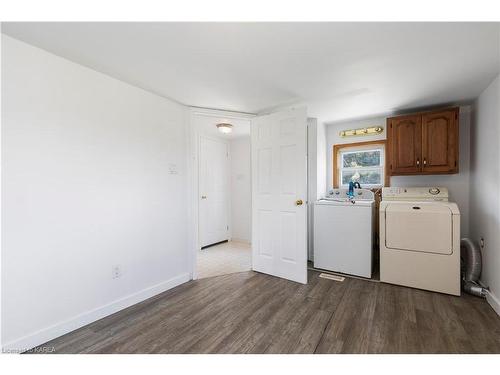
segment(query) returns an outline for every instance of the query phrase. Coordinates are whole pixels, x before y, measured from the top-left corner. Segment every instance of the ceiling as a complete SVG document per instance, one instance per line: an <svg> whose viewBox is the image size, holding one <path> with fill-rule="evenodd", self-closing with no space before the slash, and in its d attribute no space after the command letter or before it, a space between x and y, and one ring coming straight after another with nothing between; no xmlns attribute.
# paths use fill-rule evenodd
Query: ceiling
<svg viewBox="0 0 500 375"><path fill-rule="evenodd" d="M326 123L440 104L466 102L475 98L499 72L500 60L499 23L107 23L50 23L2 23L2 32L83 65L187 105L253 113L260 113L288 105L308 105L308 115Z"/></svg>

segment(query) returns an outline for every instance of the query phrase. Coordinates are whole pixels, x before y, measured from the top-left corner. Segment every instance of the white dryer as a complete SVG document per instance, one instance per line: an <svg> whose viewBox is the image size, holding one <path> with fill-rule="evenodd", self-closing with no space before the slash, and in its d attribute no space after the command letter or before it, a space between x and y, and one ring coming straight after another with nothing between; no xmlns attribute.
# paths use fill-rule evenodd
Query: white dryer
<svg viewBox="0 0 500 375"><path fill-rule="evenodd" d="M455 295L460 295L460 213L457 205L448 201L448 189L439 187L427 188L397 188L383 188L380 209L380 279L384 282L418 288Z"/></svg>

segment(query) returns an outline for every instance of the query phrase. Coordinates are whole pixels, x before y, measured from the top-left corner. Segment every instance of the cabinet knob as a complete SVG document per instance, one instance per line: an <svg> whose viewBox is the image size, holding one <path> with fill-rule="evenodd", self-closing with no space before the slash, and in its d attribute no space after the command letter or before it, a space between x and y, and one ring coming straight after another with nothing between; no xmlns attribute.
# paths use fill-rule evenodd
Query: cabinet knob
<svg viewBox="0 0 500 375"><path fill-rule="evenodd" d="M426 158L423 159L423 160L424 167L427 163L426 160Z"/></svg>
<svg viewBox="0 0 500 375"><path fill-rule="evenodd" d="M419 158L417 158L416 163L417 167L418 166L420 165L420 161Z"/></svg>

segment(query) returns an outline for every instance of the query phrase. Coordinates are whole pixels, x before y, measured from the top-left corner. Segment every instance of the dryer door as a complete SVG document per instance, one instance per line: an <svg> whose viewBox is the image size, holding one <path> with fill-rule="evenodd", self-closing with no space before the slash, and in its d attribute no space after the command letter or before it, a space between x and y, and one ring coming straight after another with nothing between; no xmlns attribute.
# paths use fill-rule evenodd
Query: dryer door
<svg viewBox="0 0 500 375"><path fill-rule="evenodd" d="M386 247L393 249L443 254L452 254L452 212L447 206L435 204L415 203L405 203L389 204L386 209Z"/></svg>

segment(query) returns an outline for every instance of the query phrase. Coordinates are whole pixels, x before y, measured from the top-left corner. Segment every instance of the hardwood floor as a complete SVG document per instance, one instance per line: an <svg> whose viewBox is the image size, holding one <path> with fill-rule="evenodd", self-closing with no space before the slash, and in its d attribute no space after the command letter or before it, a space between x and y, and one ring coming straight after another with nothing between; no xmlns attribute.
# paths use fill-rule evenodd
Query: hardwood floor
<svg viewBox="0 0 500 375"><path fill-rule="evenodd" d="M250 271L189 282L47 343L42 346L55 348L55 353L500 353L500 318L484 300L466 294L456 297L380 283L348 278L341 282L319 278L319 272L310 271L308 284L304 285Z"/></svg>

